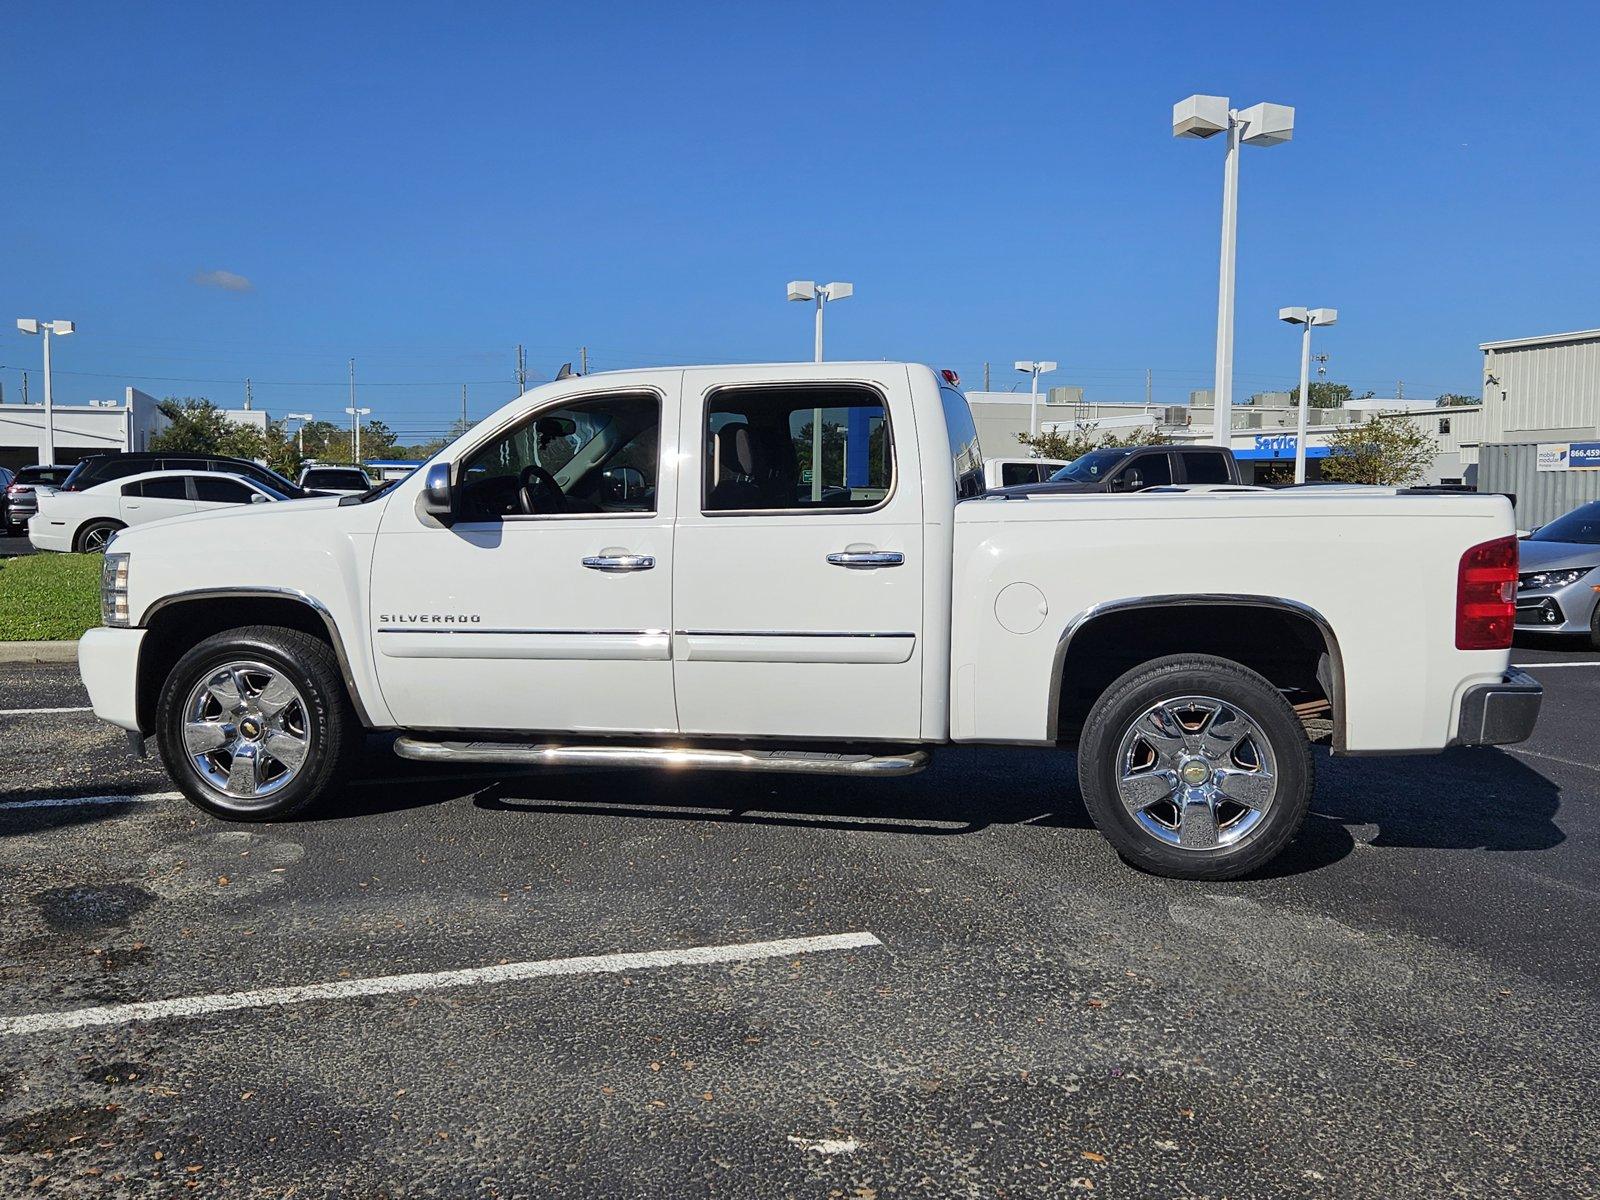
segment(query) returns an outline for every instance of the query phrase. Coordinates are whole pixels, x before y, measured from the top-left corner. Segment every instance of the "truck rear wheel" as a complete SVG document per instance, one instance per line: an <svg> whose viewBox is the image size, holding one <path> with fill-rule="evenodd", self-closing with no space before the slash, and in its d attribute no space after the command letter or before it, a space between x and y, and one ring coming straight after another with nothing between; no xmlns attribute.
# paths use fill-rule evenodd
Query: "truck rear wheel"
<svg viewBox="0 0 1600 1200"><path fill-rule="evenodd" d="M1078 777L1083 798L1094 823L1126 860L1155 874L1177 878L1219 880L1246 874L1273 859L1302 827L1315 777L1309 743L1292 707L1266 679L1232 660L1202 655L1180 655L1158 659L1128 671L1107 689L1088 716L1078 747Z"/></svg>
<svg viewBox="0 0 1600 1200"><path fill-rule="evenodd" d="M163 760L174 781L192 802L215 815L242 821L283 820L300 814L335 786L359 745L362 732L347 695L333 650L326 643L297 630L268 626L254 626L221 632L199 643L179 660L164 683L157 707L157 737Z"/></svg>

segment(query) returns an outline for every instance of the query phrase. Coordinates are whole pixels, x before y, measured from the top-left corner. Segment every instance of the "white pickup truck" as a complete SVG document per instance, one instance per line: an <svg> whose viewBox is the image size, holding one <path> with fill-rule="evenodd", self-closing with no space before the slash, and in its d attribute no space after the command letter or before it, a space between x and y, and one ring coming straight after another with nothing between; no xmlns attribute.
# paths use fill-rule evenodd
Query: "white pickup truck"
<svg viewBox="0 0 1600 1200"><path fill-rule="evenodd" d="M987 496L973 419L952 378L917 364L829 363L648 370L567 378L528 392L476 426L406 480L354 497L305 500L176 519L117 534L104 560L103 625L82 638L79 663L96 713L142 740L153 733L176 784L200 807L233 820L286 818L332 796L365 731L391 731L406 758L481 763L678 767L894 776L919 770L932 747L965 742L1076 749L1077 785L1095 823L1129 862L1173 877L1228 878L1261 866L1296 834L1313 788L1312 737L1328 739L1334 753L1412 753L1525 739L1539 711L1539 685L1508 667L1518 560L1510 506L1503 497L1311 492Z"/></svg>

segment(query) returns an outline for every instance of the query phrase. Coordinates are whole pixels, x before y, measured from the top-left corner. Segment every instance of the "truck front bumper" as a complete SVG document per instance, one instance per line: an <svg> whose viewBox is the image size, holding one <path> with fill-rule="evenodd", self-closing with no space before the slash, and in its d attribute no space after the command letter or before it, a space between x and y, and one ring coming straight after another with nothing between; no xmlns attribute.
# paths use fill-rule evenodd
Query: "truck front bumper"
<svg viewBox="0 0 1600 1200"><path fill-rule="evenodd" d="M1532 676L1513 668L1497 683L1481 684L1468 689L1462 698L1458 731L1452 745L1502 745L1522 742L1530 736L1536 723L1542 700L1542 686Z"/></svg>
<svg viewBox="0 0 1600 1200"><path fill-rule="evenodd" d="M147 631L141 628L113 628L101 627L88 630L79 641L78 658L80 672L96 716L126 730L138 731L137 692L139 657L142 641Z"/></svg>

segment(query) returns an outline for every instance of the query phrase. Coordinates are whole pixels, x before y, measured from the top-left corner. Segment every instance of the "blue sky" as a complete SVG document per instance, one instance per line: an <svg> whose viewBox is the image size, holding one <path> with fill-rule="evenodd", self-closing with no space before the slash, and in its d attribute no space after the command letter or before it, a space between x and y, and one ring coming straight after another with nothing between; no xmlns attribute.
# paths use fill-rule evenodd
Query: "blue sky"
<svg viewBox="0 0 1600 1200"><path fill-rule="evenodd" d="M459 410L462 381L475 417L509 397L516 343L542 377L589 345L592 367L807 357L810 314L782 298L788 278L851 279L858 294L830 312L829 357L911 358L957 369L975 387L985 359L1007 387L1013 358L1055 358L1092 399L1137 397L1153 367L1157 399L1176 401L1211 382L1222 147L1170 138L1170 104L1196 90L1297 106L1295 141L1243 155L1236 371L1240 393L1293 383L1298 338L1273 318L1281 304L1334 305L1342 320L1318 341L1334 377L1388 395L1402 378L1409 397L1479 389L1478 341L1600 325L1594 48L1600 17L1583 5L1355 4L1233 6L1137 4L961 5L84 5L37 9L0 41L0 96L6 116L0 316L72 317L81 333L58 346L58 395L69 402L119 394L123 384L237 404L246 375L271 411L341 411L346 357L356 357L361 401L406 435L440 431ZM39 389L37 340L0 330L0 380L14 400L21 366ZM249 290L206 284L207 271L243 276Z"/></svg>

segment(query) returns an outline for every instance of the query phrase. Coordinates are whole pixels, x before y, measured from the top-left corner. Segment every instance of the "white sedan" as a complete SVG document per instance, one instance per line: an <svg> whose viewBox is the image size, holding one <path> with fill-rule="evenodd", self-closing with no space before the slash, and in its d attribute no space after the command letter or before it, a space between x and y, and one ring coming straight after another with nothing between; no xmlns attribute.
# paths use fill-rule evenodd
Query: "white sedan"
<svg viewBox="0 0 1600 1200"><path fill-rule="evenodd" d="M234 474L172 470L149 472L113 480L79 491L60 491L40 498L39 513L28 522L29 541L38 550L85 553L101 552L114 534L124 528L188 514L218 510L231 506L282 501L288 498L255 481Z"/></svg>

